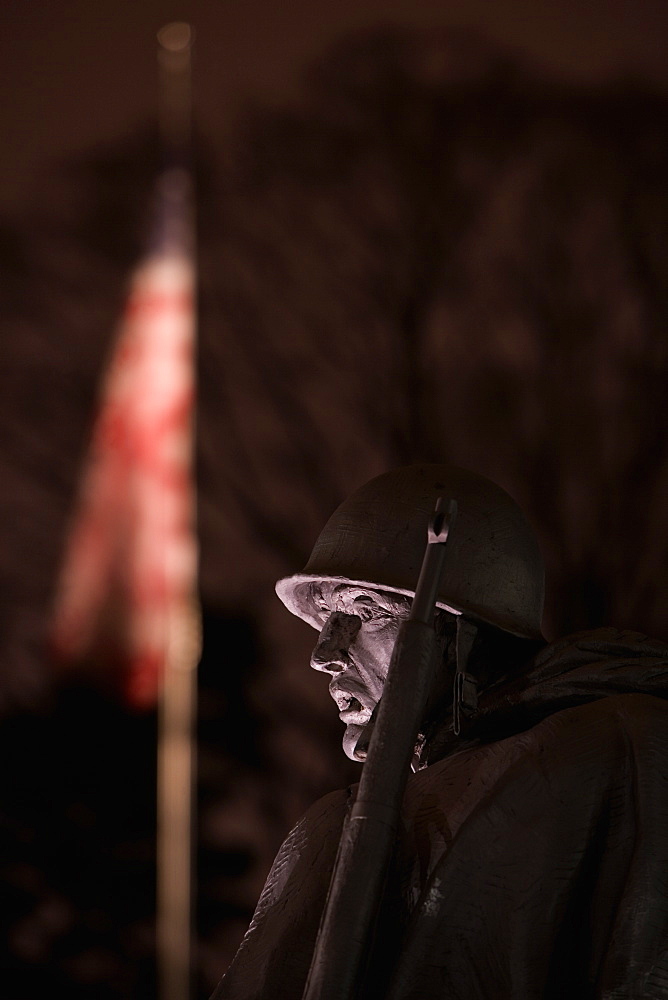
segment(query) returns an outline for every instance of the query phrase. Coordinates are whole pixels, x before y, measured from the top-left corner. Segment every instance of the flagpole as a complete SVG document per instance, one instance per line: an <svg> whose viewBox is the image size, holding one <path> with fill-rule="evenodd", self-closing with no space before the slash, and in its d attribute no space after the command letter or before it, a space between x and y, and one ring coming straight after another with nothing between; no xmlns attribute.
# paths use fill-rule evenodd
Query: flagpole
<svg viewBox="0 0 668 1000"><path fill-rule="evenodd" d="M192 841L194 822L194 778L196 762L197 668L201 648L199 607L197 600L196 575L193 571L191 593L170 611L167 654L158 704L157 793L157 908L156 935L158 987L159 1000L189 1000L192 989L193 861ZM193 264L193 225L189 165L191 117L190 77L192 31L187 23L171 23L158 32L158 57L160 77L160 119L166 189L173 181L171 196L176 192L176 214L170 216L171 232L163 234L167 246L186 256L186 264ZM192 488L190 519L194 546L195 500ZM162 196L170 197L169 189Z"/></svg>

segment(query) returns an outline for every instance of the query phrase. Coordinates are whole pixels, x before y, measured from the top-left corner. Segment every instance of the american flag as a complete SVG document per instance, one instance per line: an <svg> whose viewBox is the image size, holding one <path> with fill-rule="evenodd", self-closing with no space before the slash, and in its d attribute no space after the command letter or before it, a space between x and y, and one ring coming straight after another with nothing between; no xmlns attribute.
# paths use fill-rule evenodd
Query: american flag
<svg viewBox="0 0 668 1000"><path fill-rule="evenodd" d="M189 224L189 177L184 171L165 171L158 186L154 244L135 270L101 390L100 401L57 590L51 639L53 651L61 664L88 660L119 670L128 700L137 707L154 704L175 632L189 620L196 583L195 503L192 465L195 317L195 271Z"/></svg>

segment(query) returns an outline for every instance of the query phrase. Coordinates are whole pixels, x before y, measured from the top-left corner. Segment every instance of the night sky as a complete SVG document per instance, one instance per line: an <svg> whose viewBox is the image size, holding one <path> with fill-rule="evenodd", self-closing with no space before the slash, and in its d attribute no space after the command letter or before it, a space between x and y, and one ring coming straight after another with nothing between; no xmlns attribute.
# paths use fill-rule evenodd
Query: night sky
<svg viewBox="0 0 668 1000"><path fill-rule="evenodd" d="M492 5L482 0L459 4L420 0L340 0L335 4L300 2L273 3L268 0L213 0L209 3L129 2L87 4L82 0L35 0L27 5L11 0L3 4L0 59L3 98L0 115L5 150L0 167L0 207L10 209L27 196L40 172L59 159L118 137L152 116L155 108L154 38L159 27L170 20L191 20L197 31L195 78L197 116L206 135L222 147L233 113L246 99L280 100L300 89L303 71L308 62L342 35L391 23L402 27L451 26L471 29L532 59L539 71L579 81L601 81L613 75L634 76L668 87L665 45L668 28L668 12L662 0L598 0L585 4L572 0L551 3L546 0L503 0Z"/></svg>

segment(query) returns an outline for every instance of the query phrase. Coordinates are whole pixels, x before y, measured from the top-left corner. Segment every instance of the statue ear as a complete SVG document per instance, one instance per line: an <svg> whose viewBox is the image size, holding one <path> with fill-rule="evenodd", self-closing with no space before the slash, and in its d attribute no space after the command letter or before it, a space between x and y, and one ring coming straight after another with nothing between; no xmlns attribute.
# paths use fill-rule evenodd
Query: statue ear
<svg viewBox="0 0 668 1000"><path fill-rule="evenodd" d="M475 677L467 671L469 658L478 630L475 623L467 619L463 615L459 615L457 619L456 650L456 669L453 696L453 730L456 736L460 734L462 715L470 716L474 714L477 708L477 682Z"/></svg>

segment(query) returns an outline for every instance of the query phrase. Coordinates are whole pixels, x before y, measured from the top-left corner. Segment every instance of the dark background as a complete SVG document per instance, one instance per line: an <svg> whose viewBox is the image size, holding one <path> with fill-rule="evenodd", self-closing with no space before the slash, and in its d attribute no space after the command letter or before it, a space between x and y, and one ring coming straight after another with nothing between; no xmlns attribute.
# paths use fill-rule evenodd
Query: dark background
<svg viewBox="0 0 668 1000"><path fill-rule="evenodd" d="M287 614L273 594L274 579L301 568L324 519L354 487L390 466L415 460L452 460L496 479L524 506L538 533L548 567L547 635L608 623L668 638L665 598L668 545L666 418L668 291L668 122L667 5L660 3L475 2L463 7L426 2L213 2L194 9L171 3L32 2L3 4L0 44L4 154L0 161L0 252L2 311L0 500L1 708L0 876L3 882L3 998L24 1000L63 988L75 1000L153 996L155 715L130 712L93 662L83 677L55 677L43 652L53 592L102 372L128 275L140 252L156 163L155 30L173 18L195 21L200 291L198 470L204 653L200 671L198 989L205 998L236 950L278 843L310 801L356 776L340 751L341 731L322 679L306 669L314 632Z"/></svg>

